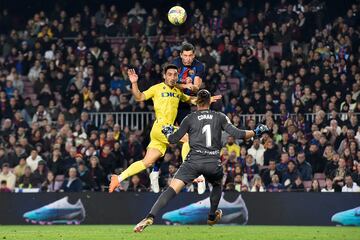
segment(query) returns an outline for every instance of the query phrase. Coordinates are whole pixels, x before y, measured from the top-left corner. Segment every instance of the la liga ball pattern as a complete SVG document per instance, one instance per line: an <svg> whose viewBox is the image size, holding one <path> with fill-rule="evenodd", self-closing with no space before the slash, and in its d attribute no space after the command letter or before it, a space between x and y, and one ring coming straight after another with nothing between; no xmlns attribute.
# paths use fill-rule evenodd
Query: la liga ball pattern
<svg viewBox="0 0 360 240"><path fill-rule="evenodd" d="M180 6L175 6L171 8L168 13L168 18L169 22L173 24L174 25L179 25L183 24L186 20L187 16L185 9Z"/></svg>

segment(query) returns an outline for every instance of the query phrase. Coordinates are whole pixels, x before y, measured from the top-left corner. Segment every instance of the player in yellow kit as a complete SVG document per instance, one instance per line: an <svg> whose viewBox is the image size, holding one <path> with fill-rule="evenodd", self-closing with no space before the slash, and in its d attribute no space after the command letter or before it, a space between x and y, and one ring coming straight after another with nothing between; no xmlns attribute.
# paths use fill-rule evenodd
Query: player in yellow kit
<svg viewBox="0 0 360 240"><path fill-rule="evenodd" d="M132 85L132 93L136 101L144 101L151 98L153 100L156 119L150 133L151 140L148 146L144 159L133 163L123 172L119 175L112 175L109 188L109 192L113 192L116 188L120 186L120 182L124 181L127 178L140 172L153 165L159 158L163 156L169 143L166 137L162 133L162 127L166 125L173 125L177 115L178 107L180 101L189 103L191 102L195 104L197 98L188 96L175 86L178 79L178 73L177 68L174 64L165 65L163 72L164 82L155 85L143 92L140 91L137 84L138 76L133 68L128 70L128 75ZM211 101L215 101L221 98L221 96L214 96ZM187 135L183 141L187 141Z"/></svg>

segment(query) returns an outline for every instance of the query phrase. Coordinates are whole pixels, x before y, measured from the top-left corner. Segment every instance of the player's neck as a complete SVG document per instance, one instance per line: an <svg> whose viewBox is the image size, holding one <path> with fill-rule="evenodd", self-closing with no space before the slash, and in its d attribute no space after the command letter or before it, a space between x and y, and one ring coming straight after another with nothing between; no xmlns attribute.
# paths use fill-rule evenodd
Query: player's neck
<svg viewBox="0 0 360 240"><path fill-rule="evenodd" d="M168 85L164 80L164 84L168 87L172 89L176 86L172 86Z"/></svg>
<svg viewBox="0 0 360 240"><path fill-rule="evenodd" d="M197 109L199 111L209 110L209 107L207 106L202 107L198 106Z"/></svg>

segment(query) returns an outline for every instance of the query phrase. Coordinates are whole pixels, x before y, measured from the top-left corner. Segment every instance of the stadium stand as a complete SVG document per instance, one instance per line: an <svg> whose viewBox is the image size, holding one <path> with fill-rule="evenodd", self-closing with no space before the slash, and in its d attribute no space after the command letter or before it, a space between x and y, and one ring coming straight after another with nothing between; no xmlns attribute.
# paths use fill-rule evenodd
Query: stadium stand
<svg viewBox="0 0 360 240"><path fill-rule="evenodd" d="M360 76L359 1L353 1L285 0L277 1L222 1L220 6L211 0L203 4L197 1L186 2L189 17L185 26L178 28L171 27L159 9L141 6L141 2L127 9L116 5L99 4L95 10L86 5L76 7L56 5L50 11L34 10L29 18L13 15L10 10L3 8L0 17L0 119L2 124L0 134L0 180L7 183L7 190L24 192L27 188L42 191L69 191L75 189L86 191L106 191L109 173L119 172L133 162L141 159L149 139L149 131L153 118L151 102L137 103L132 99L126 71L130 65L139 73L141 91L161 81L161 65L178 57L181 43L187 41L195 45L197 58L207 66L204 86L214 94L223 94L223 102L212 107L225 112L237 127L251 129L261 121L272 129L259 140L246 142L230 141L224 136L224 148L221 155L225 175L223 183L226 190L245 191L257 191L277 188L281 191L304 191L312 189L312 178L318 180L321 188L326 187L325 178L332 180L335 191L341 191L346 175L352 175L355 184L360 185ZM166 187L168 180L181 163L180 146L171 146L161 164L161 186ZM130 183L131 192L149 190L148 172L143 172ZM77 181L83 186L70 188L64 184L72 167L77 170ZM342 7L333 12L327 6L340 1ZM240 155L233 152L232 144L240 147ZM15 187L11 184L15 173L16 179ZM187 191L194 191L194 186L188 186ZM278 174L278 179L271 177Z"/></svg>

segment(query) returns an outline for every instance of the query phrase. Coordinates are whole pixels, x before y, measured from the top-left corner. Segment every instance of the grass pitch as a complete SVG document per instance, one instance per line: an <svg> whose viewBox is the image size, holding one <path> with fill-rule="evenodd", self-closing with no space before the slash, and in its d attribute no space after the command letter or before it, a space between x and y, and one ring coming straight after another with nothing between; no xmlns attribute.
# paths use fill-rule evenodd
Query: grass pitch
<svg viewBox="0 0 360 240"><path fill-rule="evenodd" d="M274 226L222 226L220 225L212 227L206 226L165 226L157 225L149 227L142 233L132 233L133 226L125 225L94 225L72 226L3 226L0 226L0 240L78 240L133 240L137 239L148 240L160 240L164 239L177 240L211 240L209 239L241 240L325 240L329 239L334 240L360 240L360 227L296 227Z"/></svg>

